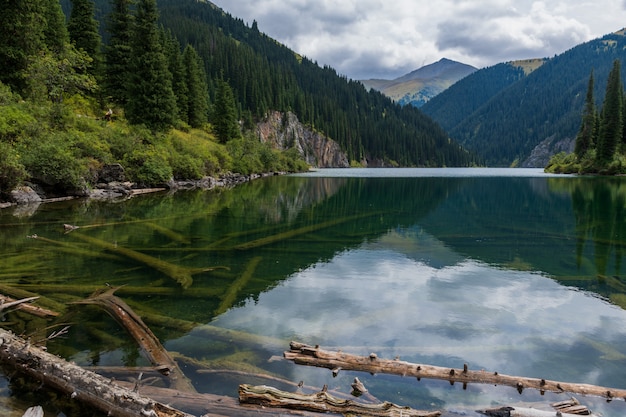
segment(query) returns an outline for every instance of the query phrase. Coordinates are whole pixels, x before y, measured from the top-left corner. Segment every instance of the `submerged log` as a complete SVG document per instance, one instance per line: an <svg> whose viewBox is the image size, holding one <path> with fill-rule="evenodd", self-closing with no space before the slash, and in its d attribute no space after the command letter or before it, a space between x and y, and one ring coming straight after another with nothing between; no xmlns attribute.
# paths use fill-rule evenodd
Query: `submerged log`
<svg viewBox="0 0 626 417"><path fill-rule="evenodd" d="M344 415L356 415L398 417L402 416L411 417L437 417L441 415L441 411L423 411L400 406L387 402L379 404L361 404L355 401L336 398L324 391L312 394L304 394L281 391L275 388L267 386L253 386L242 384L239 388L239 402L246 404L257 404L267 407L277 407L311 411L324 413L329 412L338 413Z"/></svg>
<svg viewBox="0 0 626 417"><path fill-rule="evenodd" d="M339 218L290 230L244 243L235 246L234 249L239 250L247 250L271 244L298 236L334 226L347 222L372 216L377 213L367 213Z"/></svg>
<svg viewBox="0 0 626 417"><path fill-rule="evenodd" d="M117 291L118 294L127 295L136 295L167 296L178 297L183 296L186 298L203 298L216 297L224 293L222 289L206 288L195 288L188 290L182 290L176 287L139 286L123 285ZM76 284L30 284L18 283L11 286L24 290L35 291L41 294L49 293L78 295L82 296L93 293L102 288L102 285Z"/></svg>
<svg viewBox="0 0 626 417"><path fill-rule="evenodd" d="M215 316L221 315L233 306L237 296L254 274L258 265L261 261L262 257L258 256L251 259L241 276L233 282L226 292L218 308L215 313Z"/></svg>
<svg viewBox="0 0 626 417"><path fill-rule="evenodd" d="M204 272L208 272L217 269L228 269L227 267L221 266L201 268L189 268L177 265L145 254L132 249L126 248L92 237L83 234L77 233L72 236L101 248L133 260L144 264L168 276L178 282L184 288L189 288L193 282L192 275Z"/></svg>
<svg viewBox="0 0 626 417"><path fill-rule="evenodd" d="M327 368L367 372L374 374L381 373L432 379L446 380L452 383L458 382L463 384L472 383L479 383L510 386L515 388L521 393L524 389L531 388L541 392L570 393L603 397L609 400L620 398L626 400L626 390L586 384L553 381L539 378L532 378L506 375L482 370L475 371L469 370L466 363L461 369L418 364L397 360L380 359L374 352L368 356L362 356L344 353L339 351L330 351L311 346L298 342L291 342L289 351L284 352L284 358L298 364Z"/></svg>
<svg viewBox="0 0 626 417"><path fill-rule="evenodd" d="M195 392L195 388L182 372L174 360L154 334L138 315L122 300L114 295L116 288L111 288L104 292L100 293L81 301L75 302L77 304L92 304L100 306L116 320L121 325L125 328L140 346L154 366L159 367L165 375L168 375L171 382L172 387L182 391Z"/></svg>

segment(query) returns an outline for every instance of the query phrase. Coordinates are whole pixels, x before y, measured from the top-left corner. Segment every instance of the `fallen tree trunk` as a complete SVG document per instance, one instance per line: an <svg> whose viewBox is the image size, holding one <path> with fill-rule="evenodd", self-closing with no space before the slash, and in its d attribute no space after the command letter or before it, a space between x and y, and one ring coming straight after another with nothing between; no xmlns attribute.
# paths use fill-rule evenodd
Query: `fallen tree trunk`
<svg viewBox="0 0 626 417"><path fill-rule="evenodd" d="M387 402L379 404L361 404L351 400L337 398L324 391L312 394L304 394L281 391L275 388L267 386L252 386L244 384L239 386L239 399L241 403L250 404L257 404L267 407L289 408L323 413L330 412L346 415L357 415L389 417L437 417L441 415L441 411L423 411L400 406Z"/></svg>
<svg viewBox="0 0 626 417"><path fill-rule="evenodd" d="M78 304L92 304L100 306L125 328L140 346L145 353L152 364L161 369L163 374L168 376L172 386L178 390L190 392L195 392L195 389L189 380L180 369L175 361L163 346L155 335L143 321L124 301L114 295L116 288L111 288L104 292L75 303Z"/></svg>
<svg viewBox="0 0 626 417"><path fill-rule="evenodd" d="M93 245L99 247L108 251L128 258L152 268L168 276L176 281L185 289L189 288L193 282L192 275L212 271L216 269L228 269L227 267L221 266L201 268L189 268L177 265L152 256L99 239L82 234L78 233L71 235Z"/></svg>
<svg viewBox="0 0 626 417"><path fill-rule="evenodd" d="M138 389L138 393L151 398L160 403L167 404L178 409L183 409L198 416L207 417L216 417L220 416L229 417L251 417L290 416L313 417L320 417L318 413L300 410L262 408L256 405L242 405L236 398L204 393L188 393L170 389L153 386L145 386L141 385ZM135 384L128 382L115 381L116 383L131 389ZM324 414L327 416L337 414Z"/></svg>
<svg viewBox="0 0 626 417"><path fill-rule="evenodd" d="M5 330L0 329L0 360L4 366L9 366L19 372L35 380L40 381L44 385L67 395L73 399L113 417L135 417L139 416L154 417L192 417L192 416L121 387L117 386L110 380L85 370L78 366L67 362L37 347Z"/></svg>
<svg viewBox="0 0 626 417"><path fill-rule="evenodd" d="M18 300L0 294L0 311L3 311L12 307L25 311L31 314L42 318L55 317L59 315L58 313L47 309L30 304L30 302L38 299L40 297L35 296Z"/></svg>
<svg viewBox="0 0 626 417"><path fill-rule="evenodd" d="M479 383L510 386L516 388L520 393L528 387L543 392L570 393L603 397L609 400L620 398L626 399L626 390L585 384L552 381L544 379L504 375L497 372L490 372L482 370L476 371L469 370L466 364L460 369L417 364L398 360L379 359L374 352L368 356L362 356L333 351L325 350L298 342L291 342L289 351L284 352L284 357L297 364L328 368L335 374L341 370L347 370L367 372L374 374L381 373L422 378L446 380L452 383L458 382L463 384L472 383Z"/></svg>
<svg viewBox="0 0 626 417"><path fill-rule="evenodd" d="M281 409L265 409L255 406L241 406L235 398L191 392L183 392L174 389L144 386L139 383L115 381L79 367L45 351L8 331L0 328L0 362L5 369L22 374L40 383L42 387L47 387L63 394L93 410L97 410L111 417L194 417L198 415L205 417L243 417L284 415L289 416L315 417L320 414L305 411ZM199 414L189 414L178 409L179 407L191 410Z"/></svg>

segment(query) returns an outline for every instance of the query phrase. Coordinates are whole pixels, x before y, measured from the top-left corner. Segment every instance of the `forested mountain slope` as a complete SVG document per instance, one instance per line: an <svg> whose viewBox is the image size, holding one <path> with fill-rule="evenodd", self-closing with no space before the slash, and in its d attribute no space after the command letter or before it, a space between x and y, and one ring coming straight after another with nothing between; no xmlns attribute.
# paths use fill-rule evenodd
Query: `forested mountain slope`
<svg viewBox="0 0 626 417"><path fill-rule="evenodd" d="M476 152L488 165L498 166L522 165L540 143L550 151L552 146L565 140L573 141L579 128L587 83L592 69L595 77L595 96L598 106L604 98L606 81L615 59L626 60L626 37L620 32L579 45L557 56L546 60L544 64L526 76L521 69L506 63L477 71L427 103L422 110L440 123L451 136L467 148Z"/></svg>
<svg viewBox="0 0 626 417"><path fill-rule="evenodd" d="M206 64L210 94L214 94L216 81L223 78L229 83L239 104L240 117L247 122L259 120L270 110L291 111L304 123L324 133L339 143L351 161L370 165L433 166L466 166L474 163L473 157L455 142L450 141L445 131L429 117L409 106L403 108L379 93L366 91L361 83L339 75L330 67L322 67L282 45L262 33L254 22L249 26L240 19L234 18L208 1L192 0L160 0L158 3L162 25L175 36L182 45L189 44L195 48ZM102 11L107 11L109 0L96 0L96 7Z"/></svg>

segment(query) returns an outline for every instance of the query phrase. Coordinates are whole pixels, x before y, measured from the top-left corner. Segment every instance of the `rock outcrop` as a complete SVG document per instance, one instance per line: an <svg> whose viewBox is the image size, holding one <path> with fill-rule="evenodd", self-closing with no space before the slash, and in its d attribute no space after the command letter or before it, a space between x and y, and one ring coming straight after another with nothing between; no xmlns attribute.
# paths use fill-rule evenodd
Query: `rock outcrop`
<svg viewBox="0 0 626 417"><path fill-rule="evenodd" d="M320 168L345 167L350 166L347 156L340 148L338 143L322 134L304 126L292 112L283 113L274 111L269 113L265 119L257 124L257 134L262 142L269 143L276 149L286 150L295 147L309 165Z"/></svg>
<svg viewBox="0 0 626 417"><path fill-rule="evenodd" d="M522 162L521 167L526 168L542 168L546 166L553 155L562 152L571 153L574 151L575 139L567 138L559 140L555 140L555 135L552 135L544 140L535 147L528 158Z"/></svg>

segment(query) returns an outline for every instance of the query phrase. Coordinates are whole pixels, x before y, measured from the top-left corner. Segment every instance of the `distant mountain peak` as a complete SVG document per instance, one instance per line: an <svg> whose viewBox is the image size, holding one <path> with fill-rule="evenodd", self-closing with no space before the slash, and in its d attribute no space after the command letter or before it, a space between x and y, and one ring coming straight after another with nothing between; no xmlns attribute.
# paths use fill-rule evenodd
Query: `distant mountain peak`
<svg viewBox="0 0 626 417"><path fill-rule="evenodd" d="M374 89L381 92L402 105L410 104L419 107L436 95L443 91L454 83L477 70L475 67L455 61L449 59L445 57L434 63L429 64L402 76L392 80L362 80L363 85L368 89Z"/></svg>

